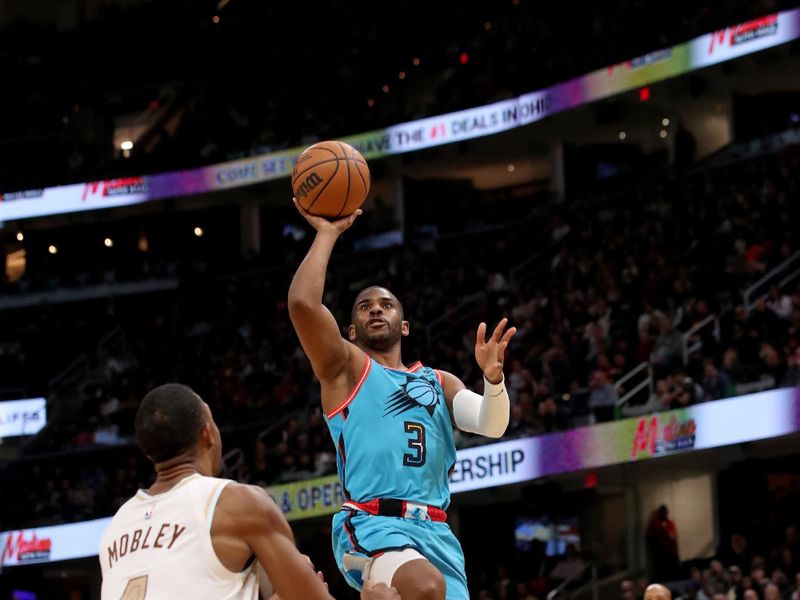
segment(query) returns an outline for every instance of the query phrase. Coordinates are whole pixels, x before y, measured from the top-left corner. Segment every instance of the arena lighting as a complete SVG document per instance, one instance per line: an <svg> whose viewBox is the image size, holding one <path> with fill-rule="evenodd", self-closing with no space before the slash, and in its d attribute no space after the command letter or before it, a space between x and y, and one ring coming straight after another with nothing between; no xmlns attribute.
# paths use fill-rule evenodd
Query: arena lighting
<svg viewBox="0 0 800 600"><path fill-rule="evenodd" d="M398 77L400 78L398 79L404 80L406 76L406 75L405 71L400 71Z"/></svg>
<svg viewBox="0 0 800 600"><path fill-rule="evenodd" d="M516 168L514 164L509 164L507 168L508 172L514 172Z"/></svg>
<svg viewBox="0 0 800 600"><path fill-rule="evenodd" d="M463 52L459 54L459 63L462 65L466 65L469 61L469 57L468 53L464 52Z"/></svg>
<svg viewBox="0 0 800 600"><path fill-rule="evenodd" d="M120 143L120 149L123 150L131 150L133 147L133 142L130 140L125 140Z"/></svg>
<svg viewBox="0 0 800 600"><path fill-rule="evenodd" d="M384 93L388 93L390 91L390 87L386 84L382 86L382 90Z"/></svg>
<svg viewBox="0 0 800 600"><path fill-rule="evenodd" d="M625 140L627 136L626 132L624 131L620 131L618 134L619 141L620 140Z"/></svg>
<svg viewBox="0 0 800 600"><path fill-rule="evenodd" d="M16 235L16 240L22 242L24 239L24 235L22 232L18 232Z"/></svg>
<svg viewBox="0 0 800 600"><path fill-rule="evenodd" d="M212 18L212 22L215 24L218 24L220 21L220 19L218 15L214 15Z"/></svg>
<svg viewBox="0 0 800 600"><path fill-rule="evenodd" d="M54 245L50 245L48 248L48 252L53 255L57 254L58 250L56 246Z"/></svg>
<svg viewBox="0 0 800 600"><path fill-rule="evenodd" d="M197 237L202 237L204 234L204 230L200 227L199 226L194 228L194 235Z"/></svg>
<svg viewBox="0 0 800 600"><path fill-rule="evenodd" d="M648 101L650 99L651 95L650 88L646 86L639 89L639 100L642 102Z"/></svg>
<svg viewBox="0 0 800 600"><path fill-rule="evenodd" d="M373 99L371 98L367 100L367 103L368 107L373 107L375 103Z"/></svg>
<svg viewBox="0 0 800 600"><path fill-rule="evenodd" d="M662 126L666 127L669 126L670 122L670 120L666 117L662 119Z"/></svg>
<svg viewBox="0 0 800 600"><path fill-rule="evenodd" d="M668 134L666 130L662 129L659 133L660 138L664 139L665 138L666 138Z"/></svg>
<svg viewBox="0 0 800 600"><path fill-rule="evenodd" d="M530 124L593 102L627 92L634 92L652 84L791 42L800 38L800 7L788 11L778 12L702 35L682 44L654 51L530 93L490 104L402 123L376 130L341 137L370 160L494 135ZM168 198L177 198L247 186L290 176L297 157L306 148L295 147L256 156L185 170L3 193L0 205L0 222L58 214L112 208ZM420 65L420 58L412 55L414 65Z"/></svg>
<svg viewBox="0 0 800 600"><path fill-rule="evenodd" d="M109 248L113 247L113 240L110 238L105 238L104 243L105 246Z"/></svg>
<svg viewBox="0 0 800 600"><path fill-rule="evenodd" d="M420 60L418 57L414 57L412 61L412 64L415 66L419 66L420 64Z"/></svg>

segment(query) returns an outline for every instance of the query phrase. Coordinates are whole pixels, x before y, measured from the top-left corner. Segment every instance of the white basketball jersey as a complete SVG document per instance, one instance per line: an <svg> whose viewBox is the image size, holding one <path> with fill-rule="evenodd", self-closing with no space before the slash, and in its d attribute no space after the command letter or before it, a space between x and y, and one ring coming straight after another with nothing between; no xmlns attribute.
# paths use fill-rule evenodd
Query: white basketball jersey
<svg viewBox="0 0 800 600"><path fill-rule="evenodd" d="M102 600L172 600L182 598L197 600L258 600L258 586L255 570L256 562L240 573L230 572L218 559L212 545L210 530L216 505L222 490L231 480L206 477L196 474L182 480L169 491L153 496L141 490L121 507L102 536L99 556L102 570Z"/></svg>

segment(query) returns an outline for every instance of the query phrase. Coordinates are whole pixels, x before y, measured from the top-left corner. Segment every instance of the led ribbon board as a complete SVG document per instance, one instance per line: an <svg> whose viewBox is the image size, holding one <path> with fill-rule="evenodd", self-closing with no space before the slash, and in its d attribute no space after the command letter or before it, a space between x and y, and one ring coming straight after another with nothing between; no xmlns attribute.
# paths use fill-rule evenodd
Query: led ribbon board
<svg viewBox="0 0 800 600"><path fill-rule="evenodd" d="M452 493L519 483L557 474L657 458L663 456L762 440L800 432L800 387L772 390L730 399L703 403L686 408L538 436L518 439L459 450L450 483ZM92 521L0 533L0 567L62 560L97 555L101 536L111 518ZM340 484L336 475L273 486L266 489L290 521L335 513L344 500Z"/></svg>
<svg viewBox="0 0 800 600"><path fill-rule="evenodd" d="M584 76L515 98L483 106L400 124L381 130L340 138L355 147L369 160L496 134L533 123L549 116L627 91L783 44L800 37L800 8L769 15L707 34L671 48L658 50L622 63L597 70ZM251 185L290 176L295 160L304 148L299 148L188 170L9 193L0 196L0 221L123 206L164 198L172 198Z"/></svg>

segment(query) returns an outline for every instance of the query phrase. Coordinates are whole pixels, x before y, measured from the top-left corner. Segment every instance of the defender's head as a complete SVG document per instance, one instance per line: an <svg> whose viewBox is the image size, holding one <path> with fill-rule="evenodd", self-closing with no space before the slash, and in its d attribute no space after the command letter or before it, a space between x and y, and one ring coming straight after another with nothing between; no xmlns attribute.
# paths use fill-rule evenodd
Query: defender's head
<svg viewBox="0 0 800 600"><path fill-rule="evenodd" d="M655 583L646 587L644 594L644 600L672 600L672 593L666 586Z"/></svg>
<svg viewBox="0 0 800 600"><path fill-rule="evenodd" d="M357 296L351 311L351 324L348 328L348 337L350 341L360 346L380 352L387 351L395 345L400 343L401 337L409 335L409 323L404 320L403 308L401 303L393 293L386 288L375 286L370 286L361 291Z"/></svg>
<svg viewBox="0 0 800 600"><path fill-rule="evenodd" d="M167 462L179 457L195 461L200 465L204 475L212 476L220 474L222 467L222 453L220 433L207 404L189 387L181 384L169 383L157 387L146 394L139 406L135 419L135 431L137 443L145 455L156 465Z"/></svg>

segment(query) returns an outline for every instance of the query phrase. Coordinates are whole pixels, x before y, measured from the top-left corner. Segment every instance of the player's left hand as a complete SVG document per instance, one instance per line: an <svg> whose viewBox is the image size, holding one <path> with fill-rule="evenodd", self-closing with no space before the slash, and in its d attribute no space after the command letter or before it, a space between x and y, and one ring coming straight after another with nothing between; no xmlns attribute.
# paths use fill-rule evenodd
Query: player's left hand
<svg viewBox="0 0 800 600"><path fill-rule="evenodd" d="M316 571L317 576L324 585L327 591L328 589L328 584L325 580L324 575L321 571ZM276 592L269 596L269 600L282 600L279 594ZM314 565L309 556L304 554L304 556L307 560L312 569L315 569Z"/></svg>
<svg viewBox="0 0 800 600"><path fill-rule="evenodd" d="M486 378L490 383L501 383L503 376L503 367L505 350L511 338L517 331L516 326L505 330L508 318L503 318L498 324L487 343L486 338L486 323L481 322L477 329L475 351L476 361L483 371Z"/></svg>

